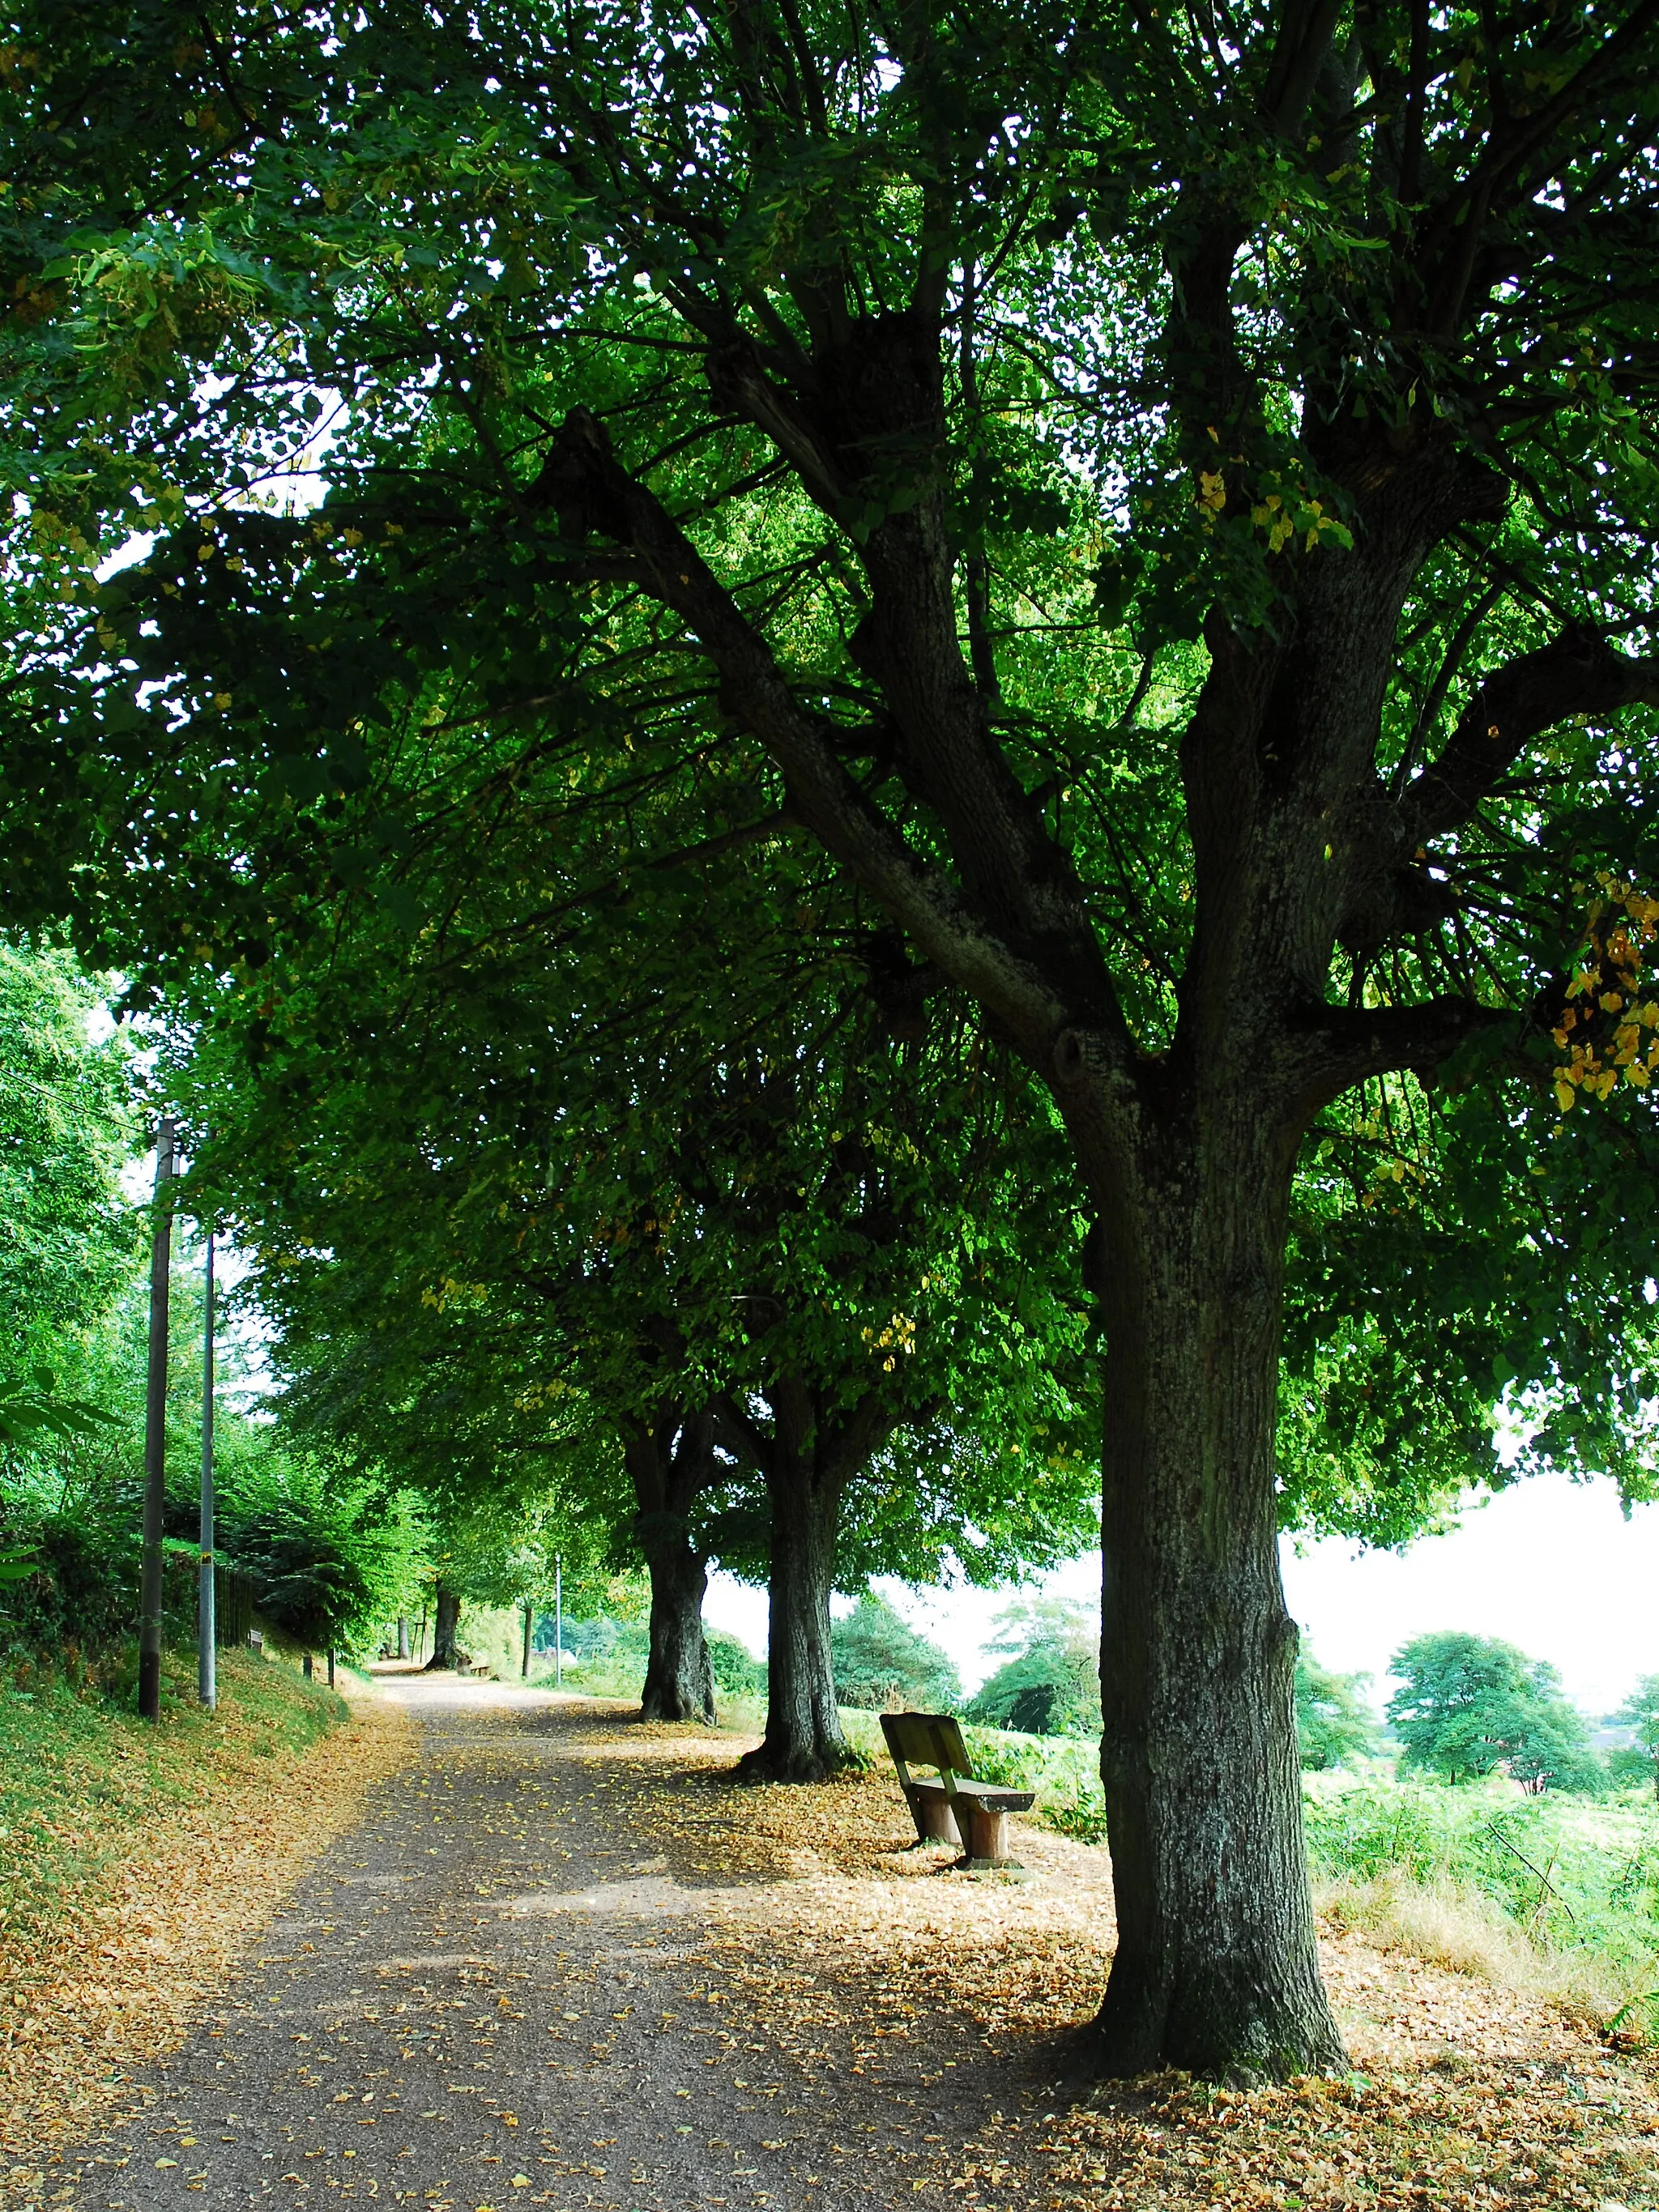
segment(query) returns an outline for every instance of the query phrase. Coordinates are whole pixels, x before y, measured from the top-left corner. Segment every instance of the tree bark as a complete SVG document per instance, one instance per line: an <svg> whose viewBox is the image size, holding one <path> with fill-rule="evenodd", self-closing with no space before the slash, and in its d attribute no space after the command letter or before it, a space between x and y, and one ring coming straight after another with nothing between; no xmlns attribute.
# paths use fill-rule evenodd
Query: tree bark
<svg viewBox="0 0 1659 2212"><path fill-rule="evenodd" d="M454 1592L441 1583L436 1587L433 1653L425 1671L453 1670L457 1663L459 1624L462 1603Z"/></svg>
<svg viewBox="0 0 1659 2212"><path fill-rule="evenodd" d="M684 1540L652 1546L647 1552L651 1585L650 1649L641 1709L641 1719L714 1724L716 1716L713 1674L701 1617L707 1584L706 1562Z"/></svg>
<svg viewBox="0 0 1659 2212"><path fill-rule="evenodd" d="M827 1419L817 1395L796 1376L776 1378L766 1394L773 1420L765 1432L751 1411L730 1401L722 1402L722 1428L735 1454L748 1460L764 1478L771 1522L767 1723L763 1743L740 1760L736 1773L744 1781L811 1782L821 1780L851 1763L853 1755L841 1729L831 1661L829 1601L834 1584L840 1513L848 1483L891 1433L896 1422L879 1389L871 1389L848 1416Z"/></svg>
<svg viewBox="0 0 1659 2212"><path fill-rule="evenodd" d="M809 1459L786 1448L775 1453L765 1479L771 1520L767 1720L763 1742L738 1763L742 1780L799 1783L822 1780L848 1764L852 1755L840 1724L831 1660L830 1607L843 1480L821 1474Z"/></svg>
<svg viewBox="0 0 1659 2212"><path fill-rule="evenodd" d="M635 1527L646 1560L651 1584L649 1652L639 1717L647 1721L714 1723L716 1718L714 1680L701 1617L707 1584L707 1563L690 1537L690 1514L697 1497L719 1479L712 1418L705 1410L686 1416L678 1406L664 1406L653 1423L641 1423L623 1433L624 1455L638 1507Z"/></svg>
<svg viewBox="0 0 1659 2212"><path fill-rule="evenodd" d="M1201 1111L1188 1140L1165 1139L1105 1225L1100 1285L1108 1332L1103 1523L1102 1761L1120 1941L1097 2025L1108 2070L1120 2075L1167 2065L1245 2079L1340 2065L1344 2055L1319 1975L1304 1851L1292 1681L1297 1633L1285 1610L1279 1566L1273 1455L1283 1265L1293 1146L1267 1114Z"/></svg>

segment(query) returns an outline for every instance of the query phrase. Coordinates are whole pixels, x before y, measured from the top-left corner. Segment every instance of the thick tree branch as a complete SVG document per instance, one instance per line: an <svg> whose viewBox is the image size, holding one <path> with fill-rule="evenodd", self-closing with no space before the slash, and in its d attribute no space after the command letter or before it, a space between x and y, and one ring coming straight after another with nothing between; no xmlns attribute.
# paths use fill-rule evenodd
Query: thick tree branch
<svg viewBox="0 0 1659 2212"><path fill-rule="evenodd" d="M899 1426L898 1419L884 1393L874 1387L865 1392L845 1420L827 1435L820 1437L817 1455L819 1467L826 1479L844 1486L865 1466Z"/></svg>
<svg viewBox="0 0 1659 2212"><path fill-rule="evenodd" d="M1367 1008L1320 1007L1309 1023L1291 1031L1291 1054L1300 1061L1301 1105L1310 1115L1357 1084L1385 1073L1407 1069L1426 1079L1470 1038L1512 1018L1512 1012L1449 994L1418 1006Z"/></svg>
<svg viewBox="0 0 1659 2212"><path fill-rule="evenodd" d="M583 409L568 416L532 495L556 512L563 534L575 541L602 534L629 550L638 586L683 617L720 674L722 705L768 750L785 774L787 808L912 936L920 950L1006 1022L1029 1054L1042 1055L1058 1030L1083 1023L1099 1035L1104 1049L1128 1057L1127 1034L1097 957L1090 963L1084 945L1073 963L1075 1004L1057 988L1052 937L1024 955L937 870L924 867L897 830L859 787L837 757L843 733L795 700L772 652L661 501L622 468L598 419Z"/></svg>
<svg viewBox="0 0 1659 2212"><path fill-rule="evenodd" d="M1408 786L1402 802L1404 849L1410 850L1466 823L1538 735L1572 714L1604 715L1635 703L1659 706L1659 659L1637 659L1613 652L1598 635L1569 625L1548 645L1500 667L1486 679L1462 714L1445 749Z"/></svg>
<svg viewBox="0 0 1659 2212"><path fill-rule="evenodd" d="M793 466L809 495L834 520L842 520L848 488L836 454L819 433L805 410L769 378L756 349L747 339L711 349L705 362L712 398L722 409L751 422L766 434Z"/></svg>
<svg viewBox="0 0 1659 2212"><path fill-rule="evenodd" d="M1340 0L1292 0L1284 11L1261 98L1261 112L1275 129L1286 136L1298 132L1341 12Z"/></svg>
<svg viewBox="0 0 1659 2212"><path fill-rule="evenodd" d="M771 1441L739 1401L729 1393L723 1393L712 1402L711 1409L719 1443L736 1460L765 1480L770 1475L773 1459Z"/></svg>

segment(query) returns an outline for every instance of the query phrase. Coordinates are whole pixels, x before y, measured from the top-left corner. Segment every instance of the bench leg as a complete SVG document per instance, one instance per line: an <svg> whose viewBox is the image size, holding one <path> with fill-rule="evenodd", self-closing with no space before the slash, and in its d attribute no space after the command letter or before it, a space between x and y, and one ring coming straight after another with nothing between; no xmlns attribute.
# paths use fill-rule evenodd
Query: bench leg
<svg viewBox="0 0 1659 2212"><path fill-rule="evenodd" d="M916 1820L921 1842L937 1841L963 1849L963 1840L949 1802L941 1796L927 1795L920 1797L913 1808Z"/></svg>
<svg viewBox="0 0 1659 2212"><path fill-rule="evenodd" d="M988 1861L996 1864L1010 1858L1008 1817L1005 1811L974 1807L967 1812L968 1828L967 1853L972 1862Z"/></svg>

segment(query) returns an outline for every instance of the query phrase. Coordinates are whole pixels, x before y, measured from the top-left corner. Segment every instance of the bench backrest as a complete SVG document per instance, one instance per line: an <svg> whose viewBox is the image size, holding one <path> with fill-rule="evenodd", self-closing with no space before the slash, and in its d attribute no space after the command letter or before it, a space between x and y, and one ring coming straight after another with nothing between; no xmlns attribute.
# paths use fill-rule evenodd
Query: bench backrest
<svg viewBox="0 0 1659 2212"><path fill-rule="evenodd" d="M957 1721L953 1716L908 1712L883 1713L879 1717L889 1751L902 1771L913 1764L933 1767L940 1772L969 1779L973 1773Z"/></svg>

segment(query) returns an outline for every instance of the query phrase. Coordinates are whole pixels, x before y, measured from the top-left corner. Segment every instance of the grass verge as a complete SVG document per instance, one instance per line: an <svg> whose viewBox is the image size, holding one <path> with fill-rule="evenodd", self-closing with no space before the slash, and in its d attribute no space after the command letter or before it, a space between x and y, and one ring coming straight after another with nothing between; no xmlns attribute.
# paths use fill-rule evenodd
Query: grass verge
<svg viewBox="0 0 1659 2212"><path fill-rule="evenodd" d="M31 1944L76 1907L106 1869L141 1844L146 1827L210 1795L227 1763L297 1757L350 1717L344 1698L250 1656L230 1651L221 1656L221 1708L210 1715L183 1693L183 1669L173 1668L161 1724L154 1729L100 1696L80 1696L60 1678L33 1670L28 1688L0 1692L0 1936L9 1968L26 1961Z"/></svg>
<svg viewBox="0 0 1659 2212"><path fill-rule="evenodd" d="M1305 1777L1304 1805L1311 1865L1322 1907L1337 1923L1363 1929L1373 1941L1488 1980L1601 2027L1626 2008L1622 2028L1631 2040L1652 2035L1659 2008L1644 2001L1659 1987L1659 1813L1650 1795L1632 1791L1597 1799L1561 1795L1525 1797L1500 1778L1455 1786L1378 1771Z"/></svg>

